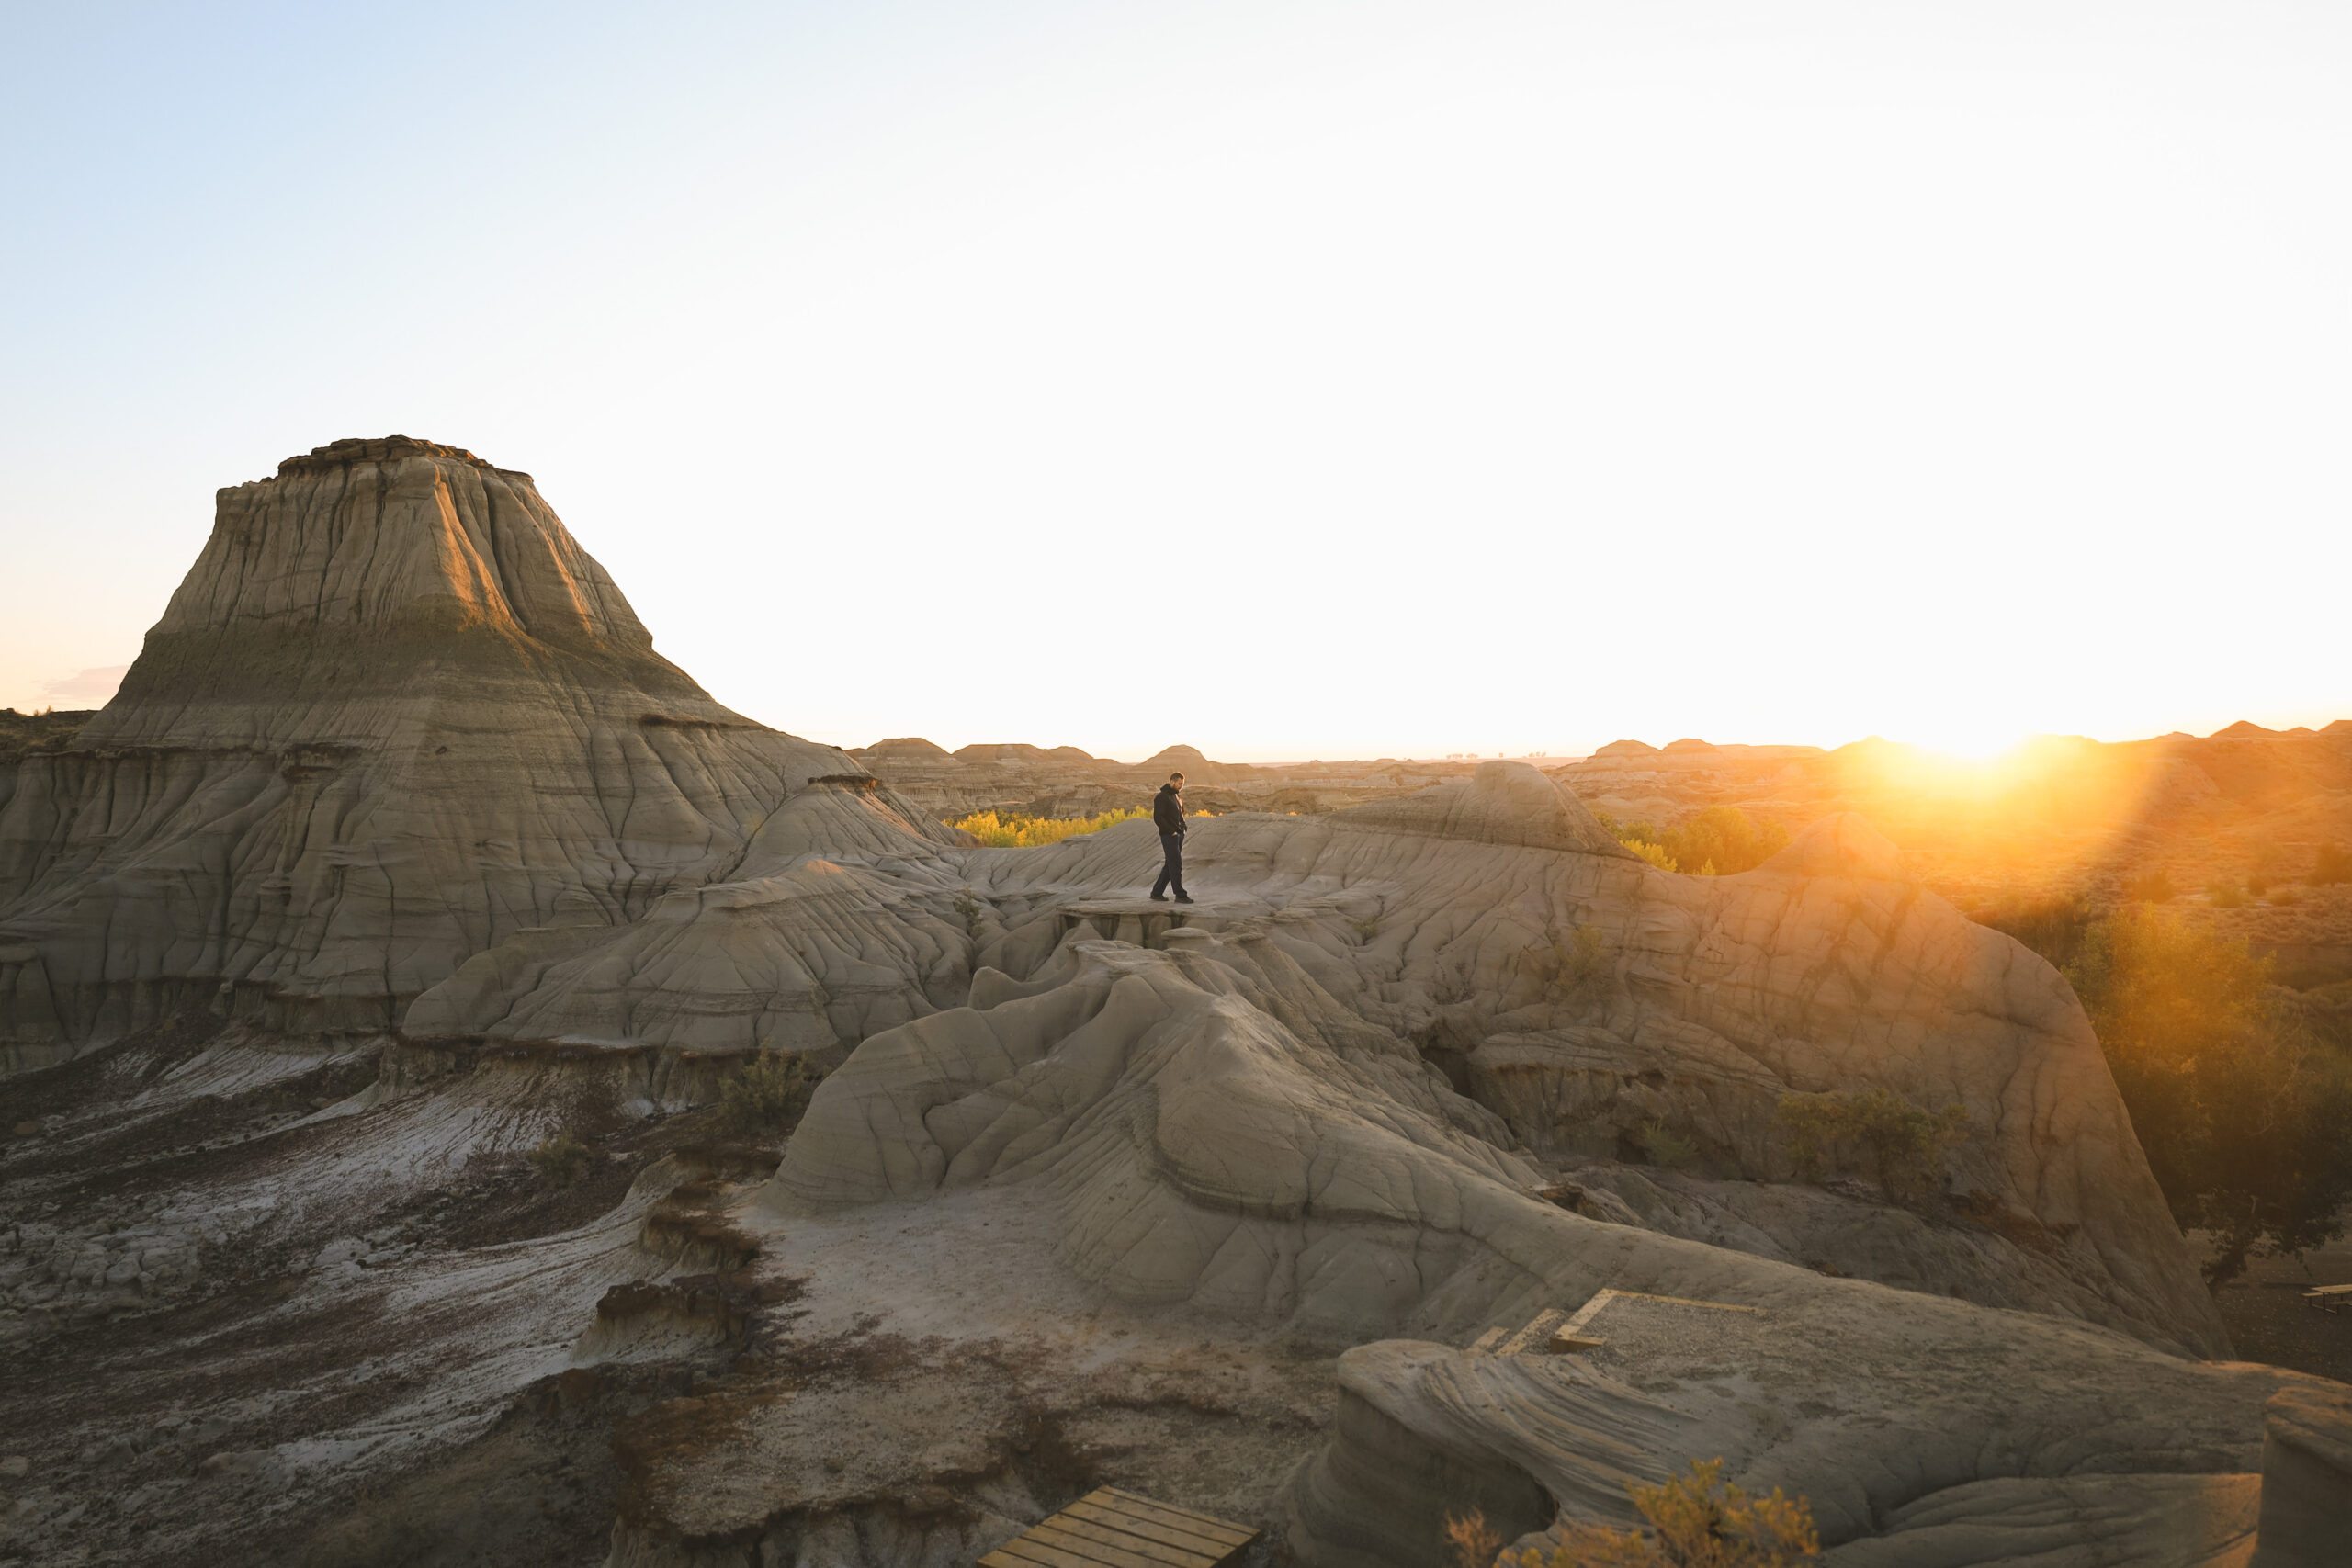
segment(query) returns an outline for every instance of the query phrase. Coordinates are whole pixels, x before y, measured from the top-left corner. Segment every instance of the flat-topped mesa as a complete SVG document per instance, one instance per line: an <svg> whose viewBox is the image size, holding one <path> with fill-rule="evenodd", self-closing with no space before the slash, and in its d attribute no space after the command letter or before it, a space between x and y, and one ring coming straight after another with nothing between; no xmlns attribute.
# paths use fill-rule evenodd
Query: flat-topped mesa
<svg viewBox="0 0 2352 1568"><path fill-rule="evenodd" d="M334 443L282 463L277 477L220 490L213 532L112 702L84 737L86 744L193 744L341 735L380 728L352 710L368 698L412 699L450 681L541 680L559 664L572 681L637 688L658 705L687 704L694 718L721 712L684 672L653 652L651 637L609 575L571 536L525 473L499 468L459 448L394 435Z"/></svg>
<svg viewBox="0 0 2352 1568"><path fill-rule="evenodd" d="M360 434L346 434L344 439L293 455L277 468L277 479L299 472L317 472L324 468L340 468L347 463L385 463L395 458L447 458L455 463L467 463L523 480L533 477L513 468L502 468L458 446L442 446L439 442L424 442L410 434L379 434L372 440Z"/></svg>
<svg viewBox="0 0 2352 1568"><path fill-rule="evenodd" d="M277 468L278 477L321 470L358 461L379 462L419 456L465 462L527 481L531 476L514 470L500 469L468 450L400 434L378 438L343 438L282 460Z"/></svg>

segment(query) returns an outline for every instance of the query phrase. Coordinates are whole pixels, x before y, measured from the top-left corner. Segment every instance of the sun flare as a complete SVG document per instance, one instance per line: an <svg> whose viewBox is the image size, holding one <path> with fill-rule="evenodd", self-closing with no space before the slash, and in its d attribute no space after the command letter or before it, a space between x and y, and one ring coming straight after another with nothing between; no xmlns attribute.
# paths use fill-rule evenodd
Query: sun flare
<svg viewBox="0 0 2352 1568"><path fill-rule="evenodd" d="M1954 760L1976 763L1991 762L2017 748L2029 738L2030 731L1995 720L1973 721L1954 719L1895 728L1893 734L1923 749Z"/></svg>

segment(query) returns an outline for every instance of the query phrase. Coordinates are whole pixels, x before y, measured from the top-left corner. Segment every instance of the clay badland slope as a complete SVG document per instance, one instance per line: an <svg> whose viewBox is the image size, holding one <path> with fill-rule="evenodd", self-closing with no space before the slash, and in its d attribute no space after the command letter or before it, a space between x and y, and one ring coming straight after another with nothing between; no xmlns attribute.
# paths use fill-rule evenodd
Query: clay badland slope
<svg viewBox="0 0 2352 1568"><path fill-rule="evenodd" d="M1735 1481L1811 1495L1838 1564L2245 1564L2261 1517L2266 1566L2325 1562L2323 1525L2352 1497L2352 1390L2233 1361L2169 1221L2079 1006L2050 966L1913 881L1897 849L1853 816L1825 816L1772 862L1735 877L1676 877L1634 859L1554 779L1510 762L1340 812L1230 812L1195 829L1196 906L1142 901L1158 845L1140 821L1035 851L966 846L841 755L740 720L658 659L622 599L519 479L443 447L341 443L224 497L221 525L120 697L69 742L17 754L3 805L13 1135L0 1150L0 1339L10 1358L0 1552L91 1564L226 1557L330 1564L605 1560L615 1568L963 1562L1105 1481L1263 1527L1254 1563L1427 1564L1447 1513L1476 1506L1510 1533L1625 1514L1622 1483L1720 1453ZM1775 1108L1788 1092L1868 1089L1968 1119L1928 1197L1800 1182ZM1595 1346L1579 1357L1502 1354L1489 1334L1581 1305ZM826 1073L804 1111L779 1064Z"/></svg>
<svg viewBox="0 0 2352 1568"><path fill-rule="evenodd" d="M282 464L277 477L221 491L212 536L114 698L66 747L28 753L0 784L0 1050L27 1066L200 1006L290 1029L385 1029L465 958L525 929L628 921L671 888L723 875L774 812L817 776L865 773L842 753L769 730L723 708L660 655L616 584L576 544L526 476L457 449L396 437L338 443ZM906 813L915 831L944 840L933 823Z"/></svg>

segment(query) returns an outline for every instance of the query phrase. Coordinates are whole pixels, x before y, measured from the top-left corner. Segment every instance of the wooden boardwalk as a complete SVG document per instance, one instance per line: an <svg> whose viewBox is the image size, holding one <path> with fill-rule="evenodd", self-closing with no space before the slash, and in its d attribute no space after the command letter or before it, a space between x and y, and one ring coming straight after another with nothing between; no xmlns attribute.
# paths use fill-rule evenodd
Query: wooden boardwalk
<svg viewBox="0 0 2352 1568"><path fill-rule="evenodd" d="M1261 1532L1107 1486L1094 1491L978 1559L977 1568L1218 1568L1230 1561Z"/></svg>

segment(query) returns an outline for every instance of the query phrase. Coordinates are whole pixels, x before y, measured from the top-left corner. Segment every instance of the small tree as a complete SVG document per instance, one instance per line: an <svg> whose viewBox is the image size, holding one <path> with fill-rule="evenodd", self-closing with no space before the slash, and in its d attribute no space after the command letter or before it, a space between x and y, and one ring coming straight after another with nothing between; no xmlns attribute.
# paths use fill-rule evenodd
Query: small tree
<svg viewBox="0 0 2352 1568"><path fill-rule="evenodd" d="M2312 886L2333 885L2352 882L2352 852L2339 843L2321 847L2316 857L2313 868L2306 880Z"/></svg>
<svg viewBox="0 0 2352 1568"><path fill-rule="evenodd" d="M1972 1125L1966 1108L1955 1105L1933 1113L1919 1109L1887 1090L1875 1088L1855 1093L1804 1093L1783 1096L1777 1109L1777 1119L1789 1129L1791 1152L1801 1180L1818 1181L1826 1169L1856 1171L1869 1176L1888 1197L1902 1202L1927 1195L1941 1185L1945 1152L1966 1139Z"/></svg>
<svg viewBox="0 0 2352 1568"><path fill-rule="evenodd" d="M1677 869L1674 857L1670 852L1658 843L1635 837L1629 837L1620 841L1638 857L1657 869L1671 873Z"/></svg>
<svg viewBox="0 0 2352 1568"><path fill-rule="evenodd" d="M1779 821L1752 819L1736 807L1714 807L1702 811L1678 827L1662 829L1646 820L1622 823L1605 814L1595 813L1604 829L1634 854L1661 870L1696 875L1736 874L1759 864L1791 841L1788 829Z"/></svg>
<svg viewBox="0 0 2352 1568"><path fill-rule="evenodd" d="M1562 1530L1558 1544L1500 1554L1494 1568L1784 1568L1819 1556L1818 1534L1805 1497L1789 1498L1778 1488L1759 1498L1721 1481L1723 1460L1692 1462L1688 1474L1674 1476L1656 1487L1629 1483L1627 1491L1647 1528L1625 1531L1595 1525L1572 1525Z"/></svg>
<svg viewBox="0 0 2352 1568"><path fill-rule="evenodd" d="M1710 807L1664 834L1659 838L1683 873L1704 875L1731 875L1754 868L1787 845L1791 837L1785 826L1776 821L1753 819L1736 807Z"/></svg>

